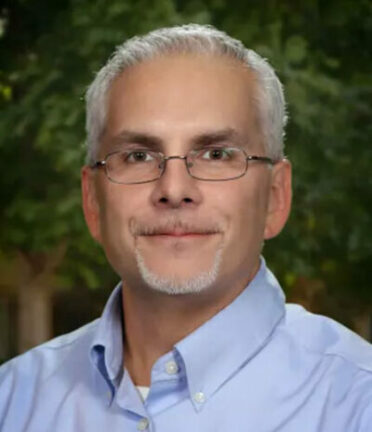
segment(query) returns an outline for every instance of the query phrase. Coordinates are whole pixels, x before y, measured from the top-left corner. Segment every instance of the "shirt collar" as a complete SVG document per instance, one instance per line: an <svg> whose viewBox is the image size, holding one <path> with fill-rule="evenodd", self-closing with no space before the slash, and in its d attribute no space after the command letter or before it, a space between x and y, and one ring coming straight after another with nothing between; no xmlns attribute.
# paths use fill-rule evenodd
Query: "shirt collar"
<svg viewBox="0 0 372 432"><path fill-rule="evenodd" d="M229 305L192 333L175 345L174 349L176 356L181 358L184 363L190 395L192 397L198 393L203 393L206 400L231 376L244 364L257 354L265 345L276 326L285 314L285 298L279 284L271 272L267 268L263 257L259 271L243 292ZM116 387L123 372L123 327L122 304L122 286L120 282L112 293L105 307L90 347L90 355L93 362L103 376L110 382L110 386ZM200 405L196 404L195 408L199 409Z"/></svg>
<svg viewBox="0 0 372 432"><path fill-rule="evenodd" d="M99 320L97 328L90 347L90 356L92 361L104 377L112 382L122 375L123 367L123 339L122 296L122 285L120 282L112 292L107 302L100 320Z"/></svg>
<svg viewBox="0 0 372 432"><path fill-rule="evenodd" d="M243 292L229 305L180 342L176 344L175 348L181 356L185 365L188 384L191 398L198 393L202 393L206 400L231 376L244 364L257 354L267 343L271 334L285 313L285 298L277 280L267 268L263 257L259 271ZM201 406L196 403L196 408Z"/></svg>

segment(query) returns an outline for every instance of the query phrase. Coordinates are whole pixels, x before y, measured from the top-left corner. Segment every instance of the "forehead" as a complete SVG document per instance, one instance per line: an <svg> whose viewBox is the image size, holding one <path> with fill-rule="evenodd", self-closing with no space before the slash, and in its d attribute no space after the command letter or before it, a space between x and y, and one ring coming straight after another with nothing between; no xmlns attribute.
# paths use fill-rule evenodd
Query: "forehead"
<svg viewBox="0 0 372 432"><path fill-rule="evenodd" d="M255 98L256 80L253 72L239 62L223 57L195 55L186 54L159 57L128 68L113 83L108 94L108 108L105 137L108 142L124 130L151 134L159 137L166 142L170 140L174 142L191 140L195 135L217 130L231 129L243 136L258 139L258 123L256 117Z"/></svg>

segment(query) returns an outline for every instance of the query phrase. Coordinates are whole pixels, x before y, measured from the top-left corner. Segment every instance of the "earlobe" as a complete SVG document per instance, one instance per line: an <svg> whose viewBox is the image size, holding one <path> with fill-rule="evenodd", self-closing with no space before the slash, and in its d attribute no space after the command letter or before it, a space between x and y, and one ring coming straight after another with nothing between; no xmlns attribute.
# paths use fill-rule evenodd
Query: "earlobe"
<svg viewBox="0 0 372 432"><path fill-rule="evenodd" d="M83 210L86 223L93 238L100 243L101 241L100 219L99 214L99 207L97 198L97 194L92 173L91 168L87 166L84 166L81 171L81 178L82 198Z"/></svg>
<svg viewBox="0 0 372 432"><path fill-rule="evenodd" d="M267 215L264 236L265 239L269 239L278 235L283 228L289 216L291 205L292 194L291 175L291 165L289 161L284 159L277 163L273 168L270 189Z"/></svg>

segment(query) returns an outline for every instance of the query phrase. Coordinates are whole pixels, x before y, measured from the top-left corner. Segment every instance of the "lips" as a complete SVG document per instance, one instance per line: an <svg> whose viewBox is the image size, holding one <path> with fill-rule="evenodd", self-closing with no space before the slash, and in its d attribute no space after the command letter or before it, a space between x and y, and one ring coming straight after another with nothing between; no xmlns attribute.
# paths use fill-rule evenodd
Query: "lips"
<svg viewBox="0 0 372 432"><path fill-rule="evenodd" d="M168 223L169 224L147 225L140 226L136 233L135 237L141 250L145 250L148 247L164 247L174 253L194 253L199 250L201 250L214 242L223 232L216 225L208 224L201 225L180 223L176 224Z"/></svg>
<svg viewBox="0 0 372 432"><path fill-rule="evenodd" d="M199 237L204 237L222 233L221 227L215 224L205 221L201 224L189 223L184 221L176 220L166 221L155 225L151 225L134 223L131 230L135 237L171 237L176 238Z"/></svg>
<svg viewBox="0 0 372 432"><path fill-rule="evenodd" d="M208 236L216 234L218 234L218 231L212 230L195 230L197 229L189 230L185 230L177 228L176 229L164 230L156 230L153 232L144 234L142 235L151 237L158 236L181 237L193 237L197 236L199 237L204 236Z"/></svg>
<svg viewBox="0 0 372 432"><path fill-rule="evenodd" d="M174 237L186 237L199 236L197 237L204 236L213 235L213 233L209 233L189 232L161 232L163 233L158 233L149 235L147 235L151 237L160 236L167 237L165 236Z"/></svg>

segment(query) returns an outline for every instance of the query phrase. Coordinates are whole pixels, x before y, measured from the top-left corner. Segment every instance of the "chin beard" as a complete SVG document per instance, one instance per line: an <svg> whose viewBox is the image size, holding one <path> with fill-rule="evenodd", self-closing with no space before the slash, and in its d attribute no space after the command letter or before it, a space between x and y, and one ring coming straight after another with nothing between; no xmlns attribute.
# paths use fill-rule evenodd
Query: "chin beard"
<svg viewBox="0 0 372 432"><path fill-rule="evenodd" d="M221 248L216 251L213 263L209 271L202 272L197 275L188 278L180 279L175 276L163 277L149 270L140 251L136 249L136 260L139 271L143 280L150 289L170 295L196 294L206 290L212 286L217 279L222 256L222 250Z"/></svg>

